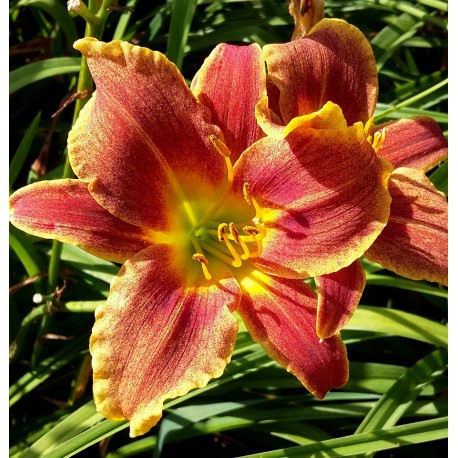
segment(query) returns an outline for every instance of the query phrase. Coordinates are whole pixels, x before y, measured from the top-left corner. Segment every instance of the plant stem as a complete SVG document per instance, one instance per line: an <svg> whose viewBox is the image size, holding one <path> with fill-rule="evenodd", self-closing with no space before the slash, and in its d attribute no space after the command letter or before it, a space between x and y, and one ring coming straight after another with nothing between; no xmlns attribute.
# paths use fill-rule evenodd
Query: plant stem
<svg viewBox="0 0 458 458"><path fill-rule="evenodd" d="M102 38L103 33L106 21L110 12L110 8L114 0L104 0L98 10L97 7L97 0L89 0L89 7L83 6L83 12L82 16L86 21L85 37L93 37L98 39ZM57 240L53 241L49 265L49 271L47 287L47 293L50 294L56 289L58 282L62 249L62 243ZM77 93L83 93L84 92L91 93L93 89L93 81L87 63L86 58L83 56L82 58L77 87ZM52 316L48 314L43 316L42 320L35 344L31 359L31 367L35 366L41 354L41 341L40 336L47 332L52 321ZM86 98L76 99L72 125L74 125L81 111L88 99ZM71 167L68 154L66 155L63 178L73 178L74 174Z"/></svg>

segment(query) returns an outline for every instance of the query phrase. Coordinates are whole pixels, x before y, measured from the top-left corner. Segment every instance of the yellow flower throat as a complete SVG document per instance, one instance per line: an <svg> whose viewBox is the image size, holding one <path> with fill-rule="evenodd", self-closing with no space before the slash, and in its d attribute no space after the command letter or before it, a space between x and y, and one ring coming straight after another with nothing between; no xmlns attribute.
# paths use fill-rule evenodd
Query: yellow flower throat
<svg viewBox="0 0 458 458"><path fill-rule="evenodd" d="M243 192L246 202L255 208L255 216L251 221L243 223L221 222L212 220L230 193L234 177L233 168L230 159L230 152L224 143L212 135L210 139L217 150L225 158L227 171L227 179L218 199L209 209L204 216L194 227L191 239L195 252L192 256L193 260L200 262L204 275L208 281L212 278L210 271L211 265L205 252L236 268L242 266L242 261L260 256L262 251L262 241L267 233L262 221L261 210L257 202L249 193L248 183L244 183Z"/></svg>

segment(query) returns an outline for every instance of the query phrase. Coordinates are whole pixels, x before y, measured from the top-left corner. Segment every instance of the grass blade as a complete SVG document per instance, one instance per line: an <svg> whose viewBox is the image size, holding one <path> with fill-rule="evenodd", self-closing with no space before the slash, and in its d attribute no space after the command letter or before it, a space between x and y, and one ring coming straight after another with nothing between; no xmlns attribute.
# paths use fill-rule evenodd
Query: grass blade
<svg viewBox="0 0 458 458"><path fill-rule="evenodd" d="M344 329L350 330L358 330L366 332L370 331L409 338L428 343L445 347L448 345L448 327L417 315L398 310L369 306L359 306L351 319Z"/></svg>
<svg viewBox="0 0 458 458"><path fill-rule="evenodd" d="M361 433L394 426L397 422L408 409L427 384L431 383L437 376L443 373L447 365L447 350L440 348L419 361L405 372L381 398L377 402L357 429L356 433Z"/></svg>
<svg viewBox="0 0 458 458"><path fill-rule="evenodd" d="M35 117L25 133L24 136L15 153L10 164L9 171L9 185L11 189L19 175L24 164L36 133L37 128L39 124L41 117L41 111Z"/></svg>
<svg viewBox="0 0 458 458"><path fill-rule="evenodd" d="M197 0L176 0L173 10L172 15L167 44L167 49L166 54L169 59L176 64L179 69L181 69L184 55L184 49L187 41L190 28L193 19L197 4Z"/></svg>
<svg viewBox="0 0 458 458"><path fill-rule="evenodd" d="M239 458L282 458L286 457L313 458L353 457L359 454L397 448L402 445L406 445L422 443L446 438L448 431L448 417L441 417L441 418L423 421L400 426L396 426L385 430L379 430L332 439L308 445L267 452L258 454L246 455Z"/></svg>
<svg viewBox="0 0 458 458"><path fill-rule="evenodd" d="M11 94L20 89L39 80L58 75L69 73L78 73L80 69L81 58L71 57L56 57L32 63L11 71L9 75L9 93Z"/></svg>

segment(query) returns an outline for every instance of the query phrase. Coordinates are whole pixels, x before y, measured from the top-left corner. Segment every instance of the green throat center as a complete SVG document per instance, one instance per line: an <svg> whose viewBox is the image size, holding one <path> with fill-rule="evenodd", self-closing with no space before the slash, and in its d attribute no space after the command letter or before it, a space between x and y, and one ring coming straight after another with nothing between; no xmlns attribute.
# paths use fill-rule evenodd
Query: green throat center
<svg viewBox="0 0 458 458"><path fill-rule="evenodd" d="M262 221L261 209L255 199L249 194L248 183L244 183L243 192L245 200L250 206L254 207L255 215L252 220L241 223L215 221L211 219L217 214L227 198L231 190L234 178L233 168L229 157L231 153L220 140L213 136L210 139L219 153L224 157L226 163L227 177L225 184L214 204L210 206L199 222L195 224L190 237L195 252L192 256L193 260L200 262L206 280L211 280L211 264L209 260L210 255L236 268L241 267L242 261L260 256L262 251L262 241L266 234L266 229Z"/></svg>

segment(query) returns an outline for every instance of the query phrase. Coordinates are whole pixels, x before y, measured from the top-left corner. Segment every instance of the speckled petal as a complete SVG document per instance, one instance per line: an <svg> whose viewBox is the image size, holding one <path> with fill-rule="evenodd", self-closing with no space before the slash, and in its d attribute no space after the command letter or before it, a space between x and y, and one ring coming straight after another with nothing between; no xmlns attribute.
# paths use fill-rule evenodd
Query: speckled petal
<svg viewBox="0 0 458 458"><path fill-rule="evenodd" d="M239 46L224 44L219 44L212 52L196 75L191 85L191 89L201 103L208 107L212 113L212 122L216 124L221 128L224 135L225 143L231 152L231 159L234 163L242 152L250 145L263 136L262 132L256 121L255 114L255 107L257 103L266 93L266 77L265 66L259 45Z"/></svg>
<svg viewBox="0 0 458 458"><path fill-rule="evenodd" d="M317 327L317 334L320 338L325 339L330 337L340 331L351 318L357 307L366 283L364 270L362 268L360 260L357 260L347 267L339 271L321 276L315 278L318 296Z"/></svg>
<svg viewBox="0 0 458 458"><path fill-rule="evenodd" d="M86 56L89 68L96 84L96 92L84 108L69 135L68 147L71 164L78 177L89 182L89 191L99 203L113 214L126 221L155 230L170 231L185 225L192 226L200 216L193 213L189 204L196 200L205 200L222 186L226 179L226 167L224 158L218 153L210 139L212 135L221 137L220 129L209 122L210 114L207 108L198 103L177 68L161 53L120 41L104 43L92 38L85 38L75 43L75 47Z"/></svg>
<svg viewBox="0 0 458 458"><path fill-rule="evenodd" d="M96 310L96 320L91 337L90 348L93 359L94 383L94 398L98 411L108 418L115 420L126 418L130 420L130 435L134 437L145 433L158 422L162 414L164 400L184 395L192 389L205 386L211 378L219 377L230 359L237 333L237 322L230 311L237 306L240 298L240 290L236 282L224 268L218 269L216 262L212 265L213 281L205 280L198 262L185 255L185 249L176 245L157 245L146 249L127 261L111 285L110 295L106 303Z"/></svg>
<svg viewBox="0 0 458 458"><path fill-rule="evenodd" d="M444 194L436 190L428 178L421 171L404 168L394 170L389 183L389 190L393 200L388 224L366 254L367 259L378 263L402 276L415 280L426 280L448 285L448 205Z"/></svg>
<svg viewBox="0 0 458 458"><path fill-rule="evenodd" d="M13 194L10 199L10 220L13 225L26 232L39 237L50 238L78 246L92 254L111 261L122 262L137 252L158 241L163 241L167 238L166 234L157 233L127 223L112 215L95 201L88 191L87 184L79 180L63 179L65 180L43 181L35 183L20 189Z"/></svg>
<svg viewBox="0 0 458 458"><path fill-rule="evenodd" d="M263 54L267 64L268 77L280 92L279 102L280 110L278 114L285 125L293 118L319 110L326 102L331 101L340 106L349 125L359 121L366 122L373 114L377 100L378 86L376 63L370 44L360 30L344 21L336 19L323 19L304 37L289 43L266 45L263 49Z"/></svg>
<svg viewBox="0 0 458 458"><path fill-rule="evenodd" d="M441 162L446 159L448 153L447 142L442 132L440 127L434 119L426 117L416 117L409 119L403 119L376 126L375 125L373 130L381 132L384 128L385 132L385 139L383 145L378 153L382 157L390 162L395 168L402 167L414 168L426 172L430 170Z"/></svg>
<svg viewBox="0 0 458 458"><path fill-rule="evenodd" d="M299 379L302 384L318 398L322 399L329 390L344 385L348 378L348 363L345 346L338 335L322 341L316 334L316 296L309 286L299 280L290 280L269 276L259 271L254 270L250 272L246 271L238 277L243 294L238 311L254 340L260 343L271 357Z"/></svg>

